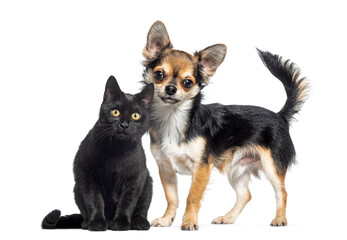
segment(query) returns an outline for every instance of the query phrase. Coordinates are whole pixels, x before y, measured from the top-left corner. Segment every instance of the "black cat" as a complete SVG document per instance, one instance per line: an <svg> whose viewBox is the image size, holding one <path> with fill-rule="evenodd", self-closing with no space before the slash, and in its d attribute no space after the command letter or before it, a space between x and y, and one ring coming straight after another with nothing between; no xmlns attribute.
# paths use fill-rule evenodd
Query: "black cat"
<svg viewBox="0 0 347 240"><path fill-rule="evenodd" d="M111 76L107 82L103 100L100 110L99 119L82 142L76 155L73 168L75 180L74 194L76 203L80 210L81 214L76 214L60 217L60 210L54 210L43 219L42 228L46 229L67 228L81 228L93 231L116 230L148 230L150 226L147 220L147 214L152 196L152 179L146 166L145 154L141 142L141 138L148 129L149 125L150 107L154 91L153 85L148 85L137 95L123 94L115 78Z"/></svg>

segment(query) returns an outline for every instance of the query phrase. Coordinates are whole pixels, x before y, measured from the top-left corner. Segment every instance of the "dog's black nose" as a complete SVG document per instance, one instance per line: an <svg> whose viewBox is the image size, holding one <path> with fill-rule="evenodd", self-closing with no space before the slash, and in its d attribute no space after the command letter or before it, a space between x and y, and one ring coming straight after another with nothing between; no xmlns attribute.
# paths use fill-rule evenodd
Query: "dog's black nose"
<svg viewBox="0 0 347 240"><path fill-rule="evenodd" d="M167 85L169 86L166 86L165 90L168 95L173 95L177 92L177 88L176 87L172 85Z"/></svg>

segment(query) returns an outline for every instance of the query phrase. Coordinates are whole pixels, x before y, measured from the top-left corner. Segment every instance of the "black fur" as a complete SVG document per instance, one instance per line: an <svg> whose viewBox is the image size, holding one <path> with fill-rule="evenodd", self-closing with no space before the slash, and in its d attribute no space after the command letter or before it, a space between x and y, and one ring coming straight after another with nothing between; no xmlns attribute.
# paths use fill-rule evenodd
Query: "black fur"
<svg viewBox="0 0 347 240"><path fill-rule="evenodd" d="M81 228L81 224L83 220L83 218L81 214L74 214L66 216L61 216L61 212L58 210L54 210L51 212L43 219L42 224L42 228L47 229L64 229Z"/></svg>
<svg viewBox="0 0 347 240"><path fill-rule="evenodd" d="M148 85L142 92L135 95L125 94L121 91L115 78L111 76L107 82L103 102L100 109L99 119L82 142L74 160L75 189L74 187L75 200L82 214L76 214L60 217L60 210L54 210L45 217L42 223L42 228L46 229L63 228L81 228L93 231L114 230L148 230L150 226L147 220L147 214L152 196L152 180L147 169L145 155L140 139L149 127L149 112L154 90L153 85ZM140 119L135 120L131 117L134 112L141 115ZM118 109L121 114L117 117L111 114L114 109ZM120 125L127 126L123 129Z"/></svg>
<svg viewBox="0 0 347 240"><path fill-rule="evenodd" d="M269 69L271 73L283 83L288 97L286 103L279 113L275 113L262 107L253 106L231 105L227 106L219 104L213 104L205 105L201 104L201 92L196 96L194 106L191 111L190 118L190 122L186 137L186 142L195 137L203 135L207 138L209 147L212 154L218 157L227 149L234 147L240 147L255 144L271 149L272 154L278 171L281 172L285 171L295 159L295 150L289 132L289 123L295 113L299 111L305 99L306 95L307 87L299 89L299 85L305 83L303 78L298 80L299 72L294 76L294 72L299 71L295 64L288 61L282 62L280 57L271 53L258 50L260 56L264 63ZM297 98L301 94L305 95L302 99Z"/></svg>
<svg viewBox="0 0 347 240"><path fill-rule="evenodd" d="M308 85L304 78L298 79L300 75L300 71L293 62L290 62L290 60L282 61L282 57L272 54L268 52L264 52L258 49L257 49L260 57L265 65L274 76L280 80L283 84L287 95L287 99L285 104L278 114L284 118L288 123L293 119L293 115L295 115L301 108L306 99L306 96L308 90ZM300 98L300 94L306 95L301 97ZM300 88L302 86L305 88Z"/></svg>
<svg viewBox="0 0 347 240"><path fill-rule="evenodd" d="M191 124L187 134L187 141L199 135L206 136L211 153L218 158L227 149L235 147L242 147L252 144L256 144L271 149L272 153L275 154L274 159L279 171L286 169L295 156L295 152L293 144L290 138L287 123L278 115L264 108L253 106L231 105L227 106L218 104L214 104L204 105L200 104L192 110Z"/></svg>

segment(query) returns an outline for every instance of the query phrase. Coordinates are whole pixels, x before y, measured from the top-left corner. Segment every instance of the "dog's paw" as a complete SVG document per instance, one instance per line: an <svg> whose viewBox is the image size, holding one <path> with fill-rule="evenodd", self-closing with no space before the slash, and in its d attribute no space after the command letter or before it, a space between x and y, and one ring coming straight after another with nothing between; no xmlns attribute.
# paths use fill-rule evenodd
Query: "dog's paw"
<svg viewBox="0 0 347 240"><path fill-rule="evenodd" d="M287 224L287 220L285 216L280 216L282 217L277 217L273 219L270 225L273 226L286 226Z"/></svg>
<svg viewBox="0 0 347 240"><path fill-rule="evenodd" d="M146 219L142 217L136 217L132 220L131 224L131 228L129 229L134 230L149 230L150 226L150 225L147 219Z"/></svg>
<svg viewBox="0 0 347 240"><path fill-rule="evenodd" d="M109 230L120 231L126 231L130 229L130 224L126 216L118 216L120 217L116 217L113 221L111 221L108 227Z"/></svg>
<svg viewBox="0 0 347 240"><path fill-rule="evenodd" d="M107 224L105 220L96 219L94 220L89 221L87 225L88 225L87 228L90 231L106 231L107 227Z"/></svg>
<svg viewBox="0 0 347 240"><path fill-rule="evenodd" d="M156 219L151 222L151 226L158 227L167 227L171 226L174 220L174 217L161 217Z"/></svg>
<svg viewBox="0 0 347 240"><path fill-rule="evenodd" d="M212 224L232 224L235 222L231 219L229 219L224 216L222 216L215 218L212 222Z"/></svg>
<svg viewBox="0 0 347 240"><path fill-rule="evenodd" d="M182 231L183 230L192 231L198 230L199 228L198 222L190 221L185 221L187 222L183 222L181 226Z"/></svg>

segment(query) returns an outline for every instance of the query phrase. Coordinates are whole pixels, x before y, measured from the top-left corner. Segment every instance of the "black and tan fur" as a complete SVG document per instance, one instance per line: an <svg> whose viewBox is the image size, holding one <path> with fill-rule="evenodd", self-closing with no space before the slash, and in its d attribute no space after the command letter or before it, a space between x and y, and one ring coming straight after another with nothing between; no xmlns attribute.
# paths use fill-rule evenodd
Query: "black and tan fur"
<svg viewBox="0 0 347 240"><path fill-rule="evenodd" d="M210 104L206 105L201 104L201 89L209 83L209 79L215 72L224 59L226 52L226 45L218 44L209 47L192 55L185 52L173 49L164 24L158 21L154 23L149 32L143 54L146 58L145 63L144 79L146 84L154 83L155 89L152 108L150 132L152 153L158 164L160 177L168 204L165 214L152 222L152 226L170 226L175 218L178 201L176 172L192 175L192 183L189 194L181 228L185 230L198 230L198 214L202 197L208 183L211 169L215 167L221 172L227 175L230 183L236 192L237 200L233 208L224 216L215 218L212 223L217 224L226 224L234 222L251 197L248 185L251 175L258 176L259 170L263 171L271 183L275 191L277 203L277 210L275 218L271 222L272 226L287 226L286 211L287 195L284 182L286 171L295 158L295 150L289 132L289 125L293 115L299 111L307 95L307 83L300 75L299 69L292 63L268 52L257 51L262 60L271 73L283 83L287 94L287 100L283 108L277 114L261 107L250 106Z"/></svg>

